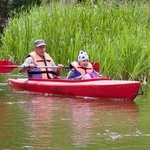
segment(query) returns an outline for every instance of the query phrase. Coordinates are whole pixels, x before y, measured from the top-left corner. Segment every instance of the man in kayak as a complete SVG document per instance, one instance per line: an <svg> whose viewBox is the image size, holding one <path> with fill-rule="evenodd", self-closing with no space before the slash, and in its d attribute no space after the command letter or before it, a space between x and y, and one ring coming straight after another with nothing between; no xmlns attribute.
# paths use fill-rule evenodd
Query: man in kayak
<svg viewBox="0 0 150 150"><path fill-rule="evenodd" d="M46 50L46 45L44 40L40 39L34 42L34 51L33 51L30 53L29 54L22 65L22 66L19 70L19 72L23 72L27 71L28 73L28 77L31 78L51 79L58 78L56 77L60 76L60 73L63 67L63 65L62 64L58 64L58 66L56 66L54 61L50 56L49 54L45 52Z"/></svg>
<svg viewBox="0 0 150 150"><path fill-rule="evenodd" d="M96 72L93 68L92 64L89 61L89 57L87 53L83 51L80 51L78 57L78 62L76 61L72 62L70 65L71 70L68 72L67 79L89 79L93 78L102 77L102 75L98 72Z"/></svg>

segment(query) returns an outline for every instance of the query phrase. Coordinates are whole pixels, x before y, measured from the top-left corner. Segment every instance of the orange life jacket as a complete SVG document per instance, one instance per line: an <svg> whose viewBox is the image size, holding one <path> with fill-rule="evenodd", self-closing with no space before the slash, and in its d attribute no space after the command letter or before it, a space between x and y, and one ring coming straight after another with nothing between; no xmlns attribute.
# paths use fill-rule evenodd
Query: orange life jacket
<svg viewBox="0 0 150 150"><path fill-rule="evenodd" d="M71 63L71 65L74 69L75 67L75 71L76 70L82 74L83 75L84 75L88 73L89 73L89 74L93 72L93 68L91 63L89 62L88 61L88 66L85 68L82 67L78 64L79 63L75 61Z"/></svg>
<svg viewBox="0 0 150 150"><path fill-rule="evenodd" d="M45 53L43 58L42 58L34 51L30 53L29 56L31 56L33 58L35 66L37 66L37 68L33 68L35 69L31 72L28 71L28 77L31 78L39 78L46 79L50 78L53 79L56 74L51 68L38 68L38 66L44 66L42 67L47 66L52 66L52 59L49 54Z"/></svg>

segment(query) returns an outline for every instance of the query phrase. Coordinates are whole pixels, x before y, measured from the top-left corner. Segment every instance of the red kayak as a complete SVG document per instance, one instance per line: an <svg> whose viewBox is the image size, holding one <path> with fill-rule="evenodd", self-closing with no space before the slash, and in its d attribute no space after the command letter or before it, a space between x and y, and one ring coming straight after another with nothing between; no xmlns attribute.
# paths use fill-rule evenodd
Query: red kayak
<svg viewBox="0 0 150 150"><path fill-rule="evenodd" d="M61 95L82 96L86 97L105 98L123 99L127 99L131 100L135 99L138 94L139 96L140 82L136 81L129 81L115 80L111 80L108 78L103 77L103 78L90 79L82 80L78 80L58 79L8 79L9 84L18 89L23 90L35 92L47 93L52 94ZM16 68L20 68L23 66L15 66L13 62L6 60L1 60L0 63L0 73L8 73L12 71L12 70ZM98 62L91 62L92 66L93 64L93 69L99 72L100 68L100 66ZM47 67L48 69L48 66L37 66L40 67ZM68 69L68 66L63 67Z"/></svg>
<svg viewBox="0 0 150 150"><path fill-rule="evenodd" d="M89 79L83 80L77 80L57 79L50 79L52 80L46 79L8 79L9 84L14 87L18 89L23 90L35 92L47 93L57 95L61 95L80 96L88 97L103 98L123 99L133 100L135 99L139 92L140 86L140 82L136 81L113 80L112 80L104 77L104 78Z"/></svg>

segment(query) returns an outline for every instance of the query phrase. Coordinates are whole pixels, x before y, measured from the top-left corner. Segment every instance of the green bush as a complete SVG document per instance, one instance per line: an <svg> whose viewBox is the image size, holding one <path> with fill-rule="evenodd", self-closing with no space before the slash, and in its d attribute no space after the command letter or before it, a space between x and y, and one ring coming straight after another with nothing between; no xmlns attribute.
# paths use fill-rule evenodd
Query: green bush
<svg viewBox="0 0 150 150"><path fill-rule="evenodd" d="M47 51L54 59L56 63L61 63L67 66L71 61L76 60L79 50L84 49L89 53L91 60L100 62L101 66L101 72L106 76L112 77L114 79L128 79L147 80L149 83L149 46L150 48L149 39L150 30L149 28L150 18L149 11L150 3L145 4L143 3L136 3L128 5L119 4L119 6L112 3L101 2L96 5L94 4L66 5L59 3L53 3L49 5L44 5L41 7L33 7L28 13L23 11L20 15L16 15L14 18L10 18L8 25L5 29L2 38L2 44L0 57L6 59L11 60L17 63L22 63L28 53L33 50L33 42L37 39L45 39L47 46Z"/></svg>

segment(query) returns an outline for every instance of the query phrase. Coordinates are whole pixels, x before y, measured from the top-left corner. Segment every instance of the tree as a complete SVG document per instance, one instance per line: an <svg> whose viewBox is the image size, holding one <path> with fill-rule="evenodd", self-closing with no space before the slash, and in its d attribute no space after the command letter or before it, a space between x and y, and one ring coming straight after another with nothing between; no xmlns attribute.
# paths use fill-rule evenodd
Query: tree
<svg viewBox="0 0 150 150"><path fill-rule="evenodd" d="M0 14L0 36L2 32L4 27L5 27L6 22L8 17L8 9L7 8L8 4L8 0L1 0L0 3L0 11L1 9Z"/></svg>
<svg viewBox="0 0 150 150"><path fill-rule="evenodd" d="M38 5L41 5L41 1L43 0L0 0L0 11L1 9L0 14L0 37L1 39L1 35L6 24L7 20L10 15L10 14L14 14L11 12L15 11L15 13L18 12L16 13L20 13L20 9L22 11L30 9L32 6L36 5L40 6Z"/></svg>
<svg viewBox="0 0 150 150"><path fill-rule="evenodd" d="M9 0L10 2L8 6L8 11L11 12L15 10L18 14L20 11L21 10L26 10L31 8L32 6L36 5L40 6L38 5L41 5L41 1L43 0L10 0L12 1Z"/></svg>

